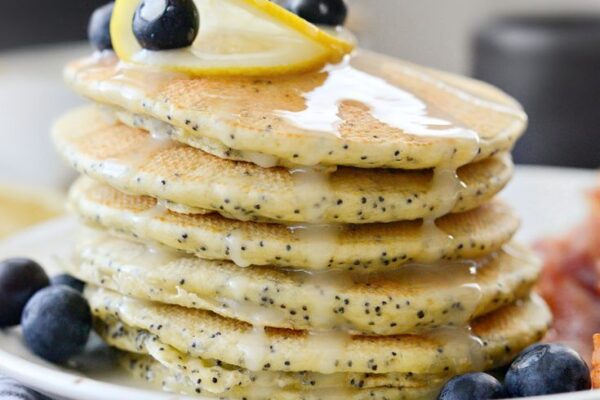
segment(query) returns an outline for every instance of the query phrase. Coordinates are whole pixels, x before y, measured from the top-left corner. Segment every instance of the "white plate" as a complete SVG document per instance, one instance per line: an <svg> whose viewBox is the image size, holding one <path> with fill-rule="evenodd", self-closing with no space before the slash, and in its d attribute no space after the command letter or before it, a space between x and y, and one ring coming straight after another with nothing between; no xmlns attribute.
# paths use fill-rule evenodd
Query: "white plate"
<svg viewBox="0 0 600 400"><path fill-rule="evenodd" d="M45 362L30 354L23 344L17 330L0 332L0 373L13 377L34 388L60 399L71 400L123 400L127 399L162 400L182 400L191 398L161 392L145 383L131 379L127 374L106 362L106 357L91 357L78 361L78 365L73 369L60 368ZM502 196L517 208L524 219L523 228L519 235L521 240L532 241L544 236L561 233L575 225L585 217L586 208L583 193L595 184L595 173L588 171L532 167L520 167L517 172L516 178ZM62 218L31 229L0 244L0 259L11 256L23 255L37 259L53 273L58 270L60 258L66 256L72 244L76 223L72 218ZM600 398L600 392L584 392L546 398L554 400L596 400Z"/></svg>

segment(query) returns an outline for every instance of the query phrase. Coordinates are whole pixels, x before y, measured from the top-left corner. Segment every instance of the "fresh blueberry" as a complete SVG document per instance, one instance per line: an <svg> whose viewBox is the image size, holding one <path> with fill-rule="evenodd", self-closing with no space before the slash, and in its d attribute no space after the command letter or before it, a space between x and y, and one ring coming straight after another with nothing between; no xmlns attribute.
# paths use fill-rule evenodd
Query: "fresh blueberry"
<svg viewBox="0 0 600 400"><path fill-rule="evenodd" d="M446 383L437 400L478 400L501 399L506 397L506 393L501 383L495 378L485 373L470 373L455 377Z"/></svg>
<svg viewBox="0 0 600 400"><path fill-rule="evenodd" d="M93 47L100 51L105 50L111 50L113 47L110 32L110 21L112 16L114 5L114 1L107 4L96 9L91 16L88 27L88 37Z"/></svg>
<svg viewBox="0 0 600 400"><path fill-rule="evenodd" d="M0 399L5 400L49 400L48 398L32 390L25 387L16 381L12 379L0 376Z"/></svg>
<svg viewBox="0 0 600 400"><path fill-rule="evenodd" d="M344 24L348 13L348 9L344 0L288 0L285 4L285 8L312 23L316 24L334 26L339 26Z"/></svg>
<svg viewBox="0 0 600 400"><path fill-rule="evenodd" d="M39 290L49 285L48 277L41 266L37 263L29 259L21 258L12 258L0 262L0 328L14 326L19 324L23 310L28 300Z"/></svg>
<svg viewBox="0 0 600 400"><path fill-rule="evenodd" d="M133 21L133 32L139 43L143 48L154 51L181 48L190 46L197 36L199 29L199 14L193 0L143 0L136 10Z"/></svg>
<svg viewBox="0 0 600 400"><path fill-rule="evenodd" d="M82 293L85 285L85 283L74 277L68 274L60 274L62 275L57 275L51 278L50 282L52 286L63 285L70 287L78 292Z"/></svg>
<svg viewBox="0 0 600 400"><path fill-rule="evenodd" d="M91 330L92 320L90 308L87 302L79 292L67 286L61 285L46 288L35 294L27 304L24 311L21 324L25 341L29 348L37 355L51 362L62 363L82 351L88 339Z"/></svg>
<svg viewBox="0 0 600 400"><path fill-rule="evenodd" d="M513 397L522 397L572 392L591 389L590 371L584 360L573 350L565 346L556 344L537 344L526 349L514 360L506 375L505 384L508 394Z"/></svg>

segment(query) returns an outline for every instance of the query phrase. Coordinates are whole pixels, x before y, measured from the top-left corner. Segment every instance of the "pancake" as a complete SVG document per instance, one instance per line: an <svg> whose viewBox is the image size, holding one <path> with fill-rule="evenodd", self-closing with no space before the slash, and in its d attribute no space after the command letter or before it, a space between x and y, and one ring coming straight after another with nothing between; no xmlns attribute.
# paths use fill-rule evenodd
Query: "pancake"
<svg viewBox="0 0 600 400"><path fill-rule="evenodd" d="M145 67L126 66L113 57L93 57L72 62L65 70L66 82L77 92L95 101L163 121L174 126L173 135L176 139L222 156L230 152L234 158L246 160L267 159L271 165L341 165L372 168L422 169L450 164L457 166L484 159L493 154L510 150L526 126L526 116L517 102L497 89L481 82L438 72L367 51L360 51L350 59L337 66L330 66L320 72L262 79L254 77L192 78L184 75L162 72Z"/></svg>
<svg viewBox="0 0 600 400"><path fill-rule="evenodd" d="M225 216L241 220L256 220L263 219L282 222L357 223L390 222L400 220L411 220L470 210L488 201L506 185L512 175L513 167L509 156L504 154L459 168L457 177L452 169L442 170L436 175L431 171L374 170L355 168L339 168L330 174L326 174L304 169L291 171L283 168L262 168L253 164L221 159L196 149L105 119L99 111L93 108L82 108L70 113L58 122L54 130L54 140L61 154L79 171L127 193L150 196L189 207L215 211Z"/></svg>
<svg viewBox="0 0 600 400"><path fill-rule="evenodd" d="M96 330L108 344L126 352L123 356L123 364L130 371L144 379L156 382L168 381L162 385L168 390L183 393L226 396L228 398L286 399L311 398L322 398L327 394L327 398L364 398L368 395L383 399L387 396L395 399L404 396L408 398L423 399L415 394L436 393L445 379L427 375L419 376L395 373L383 374L361 373L347 373L325 374L302 372L252 371L213 360L204 360L186 355L161 342L158 337L142 330L133 329L115 320L107 322L97 320L95 326Z"/></svg>
<svg viewBox="0 0 600 400"><path fill-rule="evenodd" d="M230 260L243 267L251 265L271 265L289 268L318 271L325 270L349 270L367 272L391 270L408 262L432 262L441 259L478 258L500 249L511 238L518 228L519 220L511 209L501 201L495 201L468 212L448 215L436 221L440 231L424 228L421 221L379 224L316 226L288 226L251 222L241 222L225 218L217 214L203 215L189 215L172 212L161 206L152 197L127 195L103 184L84 178L74 184L70 193L70 206L86 223L126 236L149 242L158 242L171 248L184 251L206 259Z"/></svg>
<svg viewBox="0 0 600 400"><path fill-rule="evenodd" d="M94 315L101 320L115 318L132 328L144 330L156 336L162 342L191 357L216 360L255 371L265 370L289 372L309 371L328 374L340 372L377 373L405 373L449 376L473 370L485 370L495 368L510 362L520 350L542 338L547 329L551 319L547 306L538 298L518 302L471 322L471 331L461 327L447 328L421 336L352 336L342 333L312 333L271 328L262 329L233 319L227 319L210 312L138 300L88 285L85 293Z"/></svg>
<svg viewBox="0 0 600 400"><path fill-rule="evenodd" d="M330 273L313 274L285 271L267 267L240 268L229 262L209 261L149 247L143 244L114 238L100 232L81 242L76 252L78 261L70 267L69 272L83 281L136 298L187 307L209 310L223 316L263 326L316 331L340 330L372 335L394 335L408 333L420 333L448 325L462 326L475 317L482 316L528 295L540 272L540 262L528 252L515 245L506 246L506 250L477 261L442 262L436 265L410 264L396 271L372 274Z"/></svg>
<svg viewBox="0 0 600 400"><path fill-rule="evenodd" d="M300 398L304 400L387 400L391 399L398 400L422 400L435 399L440 390L440 385L432 382L430 386L416 388L410 387L380 387L369 389L351 388L333 388L317 389L307 388L283 389L275 387L260 388L254 387L246 387L237 388L224 394L218 394L218 398L224 400L263 400L267 398L273 400L295 400ZM212 398L217 396L201 389L199 383L190 379L187 374L174 373L151 357L132 354L128 353L122 357L122 365L136 377L149 382L162 384L162 388L167 391L195 396L201 395L201 398Z"/></svg>

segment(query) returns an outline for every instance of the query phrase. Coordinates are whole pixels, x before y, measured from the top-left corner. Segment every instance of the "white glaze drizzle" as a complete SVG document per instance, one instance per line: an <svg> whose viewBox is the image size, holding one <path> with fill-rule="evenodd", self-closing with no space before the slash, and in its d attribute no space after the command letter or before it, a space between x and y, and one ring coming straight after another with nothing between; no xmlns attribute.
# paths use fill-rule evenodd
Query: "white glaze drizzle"
<svg viewBox="0 0 600 400"><path fill-rule="evenodd" d="M289 171L293 179L296 202L296 208L300 210L306 210L307 215L305 217L306 222L310 224L321 224L331 202L333 200L329 198L330 194L330 176L337 168L312 168L306 167L304 168L296 168Z"/></svg>
<svg viewBox="0 0 600 400"><path fill-rule="evenodd" d="M258 371L262 370L265 364L265 360L269 352L269 347L270 345L265 331L265 327L255 324L250 330L244 333L240 339L236 343L237 348L244 354L244 366L251 371Z"/></svg>
<svg viewBox="0 0 600 400"><path fill-rule="evenodd" d="M339 64L326 67L322 73L328 74L325 82L316 88L303 94L305 101L305 109L299 112L285 111L278 111L278 114L300 128L309 131L323 132L341 137L339 128L342 121L339 115L339 107L343 102L352 101L368 106L373 117L383 123L413 135L432 137L469 138L475 133L465 128L454 126L451 122L429 115L427 104L411 93L387 82L381 78L356 69L350 65L350 57L346 57L345 61Z"/></svg>
<svg viewBox="0 0 600 400"><path fill-rule="evenodd" d="M326 374L334 373L338 367L338 364L342 362L347 346L352 339L352 336L347 333L338 331L324 332L311 331L307 333L306 346L316 350L321 355L319 359L319 365L315 368L319 371Z"/></svg>
<svg viewBox="0 0 600 400"><path fill-rule="evenodd" d="M287 228L299 242L307 248L310 247L311 251L307 253L311 266L322 269L326 268L334 257L336 249L338 245L340 233L343 228L341 225L331 224L304 224L300 225L291 225Z"/></svg>
<svg viewBox="0 0 600 400"><path fill-rule="evenodd" d="M290 170L293 180L295 197L298 210L306 210L306 224L290 225L289 230L297 239L307 245L313 246L314 250L310 254L315 267L326 267L334 255L339 240L340 226L333 224L323 223L324 217L328 210L332 205L330 182L330 176L337 168L311 168L305 167Z"/></svg>
<svg viewBox="0 0 600 400"><path fill-rule="evenodd" d="M234 229L227 234L224 240L225 243L226 253L233 262L240 267L249 267L252 263L244 257L244 252L242 249L243 243L242 230Z"/></svg>
<svg viewBox="0 0 600 400"><path fill-rule="evenodd" d="M302 300L296 307L304 304L309 307L311 319L315 326L315 331L326 331L331 326L339 330L355 332L340 315L330 312L336 305L333 299L338 295L357 285L376 285L387 282L411 282L411 289L419 291L432 285L443 290L436 297L448 292L449 298L442 297L437 301L446 301L448 308L456 302L448 322L454 325L463 325L473 317L480 303L482 295L477 276L478 268L486 266L490 259L486 258L478 261L446 261L433 264L409 264L392 271L367 274L328 271L317 273L293 270L286 272L293 281L308 286L313 286L315 295ZM106 233L94 231L92 235L86 236L80 245L78 251L81 256L80 266L90 264L88 273L108 268L102 277L113 279L114 271L125 272L135 279L156 279L140 276L138 271L160 269L166 274L176 274L174 278L178 283L180 277L174 271L169 269L168 264L174 261L180 262L186 257L179 253L170 251L163 246L112 239ZM232 274L217 287L211 288L209 284L204 290L201 283L197 291L189 291L177 284L170 298L176 305L191 306L190 302L195 301L198 308L207 307L214 311L220 311L258 326L276 326L289 320L287 310L282 310L278 307L268 307L246 298L248 285L253 284L249 276ZM107 261L95 262L97 253L115 262L108 267L101 267ZM428 297L422 297L423 306L413 302L412 308L423 307L426 312ZM201 294L206 291L216 291L220 294L214 297ZM190 276L187 284L194 284L194 277ZM166 287L162 287L167 294L173 291ZM399 298L395 301L403 301L402 293L398 293ZM117 279L130 279L121 274ZM251 297L255 298L257 294L256 290ZM406 299L414 300L410 296Z"/></svg>

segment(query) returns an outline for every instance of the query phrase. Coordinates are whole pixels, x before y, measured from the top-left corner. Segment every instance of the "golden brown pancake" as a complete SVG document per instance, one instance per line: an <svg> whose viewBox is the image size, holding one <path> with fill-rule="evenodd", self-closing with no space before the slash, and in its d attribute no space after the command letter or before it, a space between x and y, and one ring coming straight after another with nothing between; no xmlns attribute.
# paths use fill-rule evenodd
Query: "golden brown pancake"
<svg viewBox="0 0 600 400"><path fill-rule="evenodd" d="M229 259L241 266L256 265L268 265L316 271L345 269L360 272L389 271L408 262L433 262L441 259L478 258L500 249L513 235L519 226L519 220L509 206L497 200L468 212L448 215L437 220L437 229L428 229L418 220L383 224L299 226L234 221L216 214L188 215L168 210L151 197L127 195L105 185L83 177L70 189L70 206L87 224L148 242L158 242L177 250L182 250L206 259Z"/></svg>
<svg viewBox="0 0 600 400"><path fill-rule="evenodd" d="M112 57L90 58L73 62L65 70L66 81L77 92L95 101L161 120L175 127L174 138L224 156L230 148L234 158L249 160L271 156L274 165L344 165L370 168L383 167L410 169L432 168L443 164L463 165L475 159L480 160L498 152L509 151L526 126L526 117L518 103L497 89L480 82L439 72L366 51L361 51L348 62L317 72L281 77L259 78L253 77L195 78L138 67L125 66Z"/></svg>
<svg viewBox="0 0 600 400"><path fill-rule="evenodd" d="M262 168L253 164L221 159L196 149L168 140L154 138L147 132L104 119L98 111L92 108L82 108L67 115L55 126L54 138L59 151L78 171L127 193L150 196L191 208L215 211L225 216L241 220L269 220L283 222L355 223L359 224L414 219L470 210L488 201L505 186L512 175L513 167L509 156L503 154L459 168L457 177L452 170L443 170L437 176L431 171L410 171L383 169L339 168L329 175L303 170L292 171L282 168Z"/></svg>
<svg viewBox="0 0 600 400"><path fill-rule="evenodd" d="M212 393L208 390L204 390L204 380L194 379L192 373L172 371L152 357L124 352L121 357L121 364L136 377L162 387L164 391L179 393L194 396L202 395L209 398L216 397L229 400L263 400L267 398L273 400L296 400L300 398L306 400L321 400L325 398L329 400L435 400L440 390L441 384L440 380L433 380L427 385L417 387L388 385L370 388L359 388L361 381L357 381L355 387L345 387L314 389L311 385L312 381L305 382L300 386L290 388L245 386L240 385L227 392L221 393Z"/></svg>
<svg viewBox="0 0 600 400"><path fill-rule="evenodd" d="M144 330L134 329L116 320L110 319L104 321L97 319L95 325L98 332L107 343L125 352L122 356L122 363L130 372L149 382L161 383L166 390L182 393L216 395L228 398L285 399L312 398L342 399L385 398L412 398L420 400L433 397L445 379L426 374L422 375L395 373L382 374L362 373L344 373L324 374L305 372L252 371L215 360L206 360L192 357L176 350L163 342L156 336Z"/></svg>
<svg viewBox="0 0 600 400"><path fill-rule="evenodd" d="M316 333L268 328L264 330L236 320L224 318L210 312L138 300L88 285L86 295L94 315L101 320L117 320L132 328L146 331L154 335L162 342L191 357L214 360L256 371L302 372L307 371L328 374L341 372L352 373L397 373L428 374L436 376L449 376L475 370L486 370L501 366L513 359L520 350L543 337L551 320L547 305L537 297L510 305L471 322L472 331L451 327L420 336L410 335L388 336L353 336L342 333Z"/></svg>
<svg viewBox="0 0 600 400"><path fill-rule="evenodd" d="M131 241L114 238L98 231L82 240L76 252L77 261L70 266L69 272L83 281L136 298L187 307L209 310L223 316L263 326L293 329L321 331L339 330L372 335L390 335L425 332L446 325L463 326L475 317L482 316L528 295L539 274L540 262L528 252L515 245L506 246L505 250L475 261L442 262L430 265L410 264L386 273L362 274L327 272L316 274L265 267L241 268L229 262L208 261Z"/></svg>

